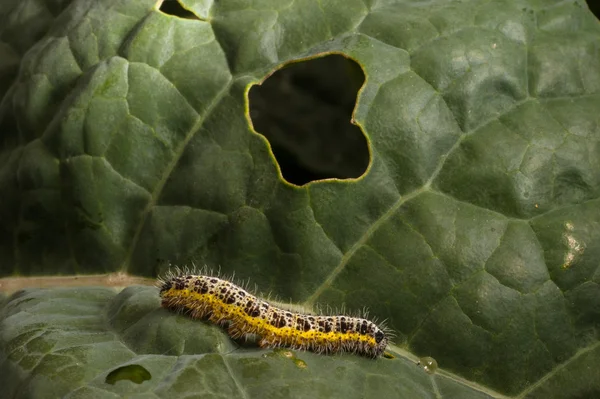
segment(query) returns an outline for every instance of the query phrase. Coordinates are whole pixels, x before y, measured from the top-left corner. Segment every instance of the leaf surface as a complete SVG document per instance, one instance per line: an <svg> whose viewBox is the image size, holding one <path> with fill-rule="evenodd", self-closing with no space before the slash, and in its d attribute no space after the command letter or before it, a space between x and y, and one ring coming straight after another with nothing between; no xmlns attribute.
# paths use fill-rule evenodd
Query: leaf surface
<svg viewBox="0 0 600 399"><path fill-rule="evenodd" d="M502 395L529 397L593 397L599 394L598 361L600 310L600 58L597 48L600 26L583 1L341 1L285 0L180 1L196 18L180 18L159 12L155 1L12 1L0 11L0 91L0 258L2 275L126 273L151 276L162 270L160 261L196 261L256 282L261 290L309 307L318 303L355 309L368 308L397 332L396 349L434 357L447 375L429 377L404 358L375 361L296 354L309 365L302 371L289 358L262 358L258 351L225 352L226 338L214 329L215 340L199 349L207 328L160 312L154 290L135 288L116 295L110 289L31 291L4 305L1 335L6 383L27 397L49 389L48 376L83 361L88 364L57 385L57 394L108 397L129 383L150 388L157 380L173 382L180 371L205 389L220 379L238 395L254 397L253 388L281 384L275 396L283 397L294 383L307 395L334 394L322 373L342 366L345 378L370 394L435 396ZM292 61L331 53L344 54L359 63L367 78L353 115L369 143L370 165L361 179L318 181L298 188L283 181L266 139L252 130L248 117L247 90L274 70ZM159 314L169 322L147 319L138 328L163 325L166 330L132 348L126 333L113 327L118 311L99 316L107 303L117 304L132 292L147 296L146 315ZM180 341L196 349L163 356L167 343L191 333L198 335ZM38 349L26 347L37 333L53 335ZM74 330L55 326L71 308ZM207 361L221 370L216 381L198 364ZM264 378L243 377L264 367ZM121 381L132 373L144 383ZM214 353L206 356L180 357L185 353ZM24 316L35 310L40 322ZM152 317L131 311L131 317Z"/></svg>

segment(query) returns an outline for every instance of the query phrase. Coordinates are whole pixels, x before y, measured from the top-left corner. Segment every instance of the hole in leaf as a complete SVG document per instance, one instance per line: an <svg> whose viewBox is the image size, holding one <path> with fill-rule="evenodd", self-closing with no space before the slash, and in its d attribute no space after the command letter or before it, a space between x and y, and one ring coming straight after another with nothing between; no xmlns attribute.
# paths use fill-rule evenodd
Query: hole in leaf
<svg viewBox="0 0 600 399"><path fill-rule="evenodd" d="M587 5L588 7L596 17L600 19L600 2L597 1L599 0L586 0Z"/></svg>
<svg viewBox="0 0 600 399"><path fill-rule="evenodd" d="M347 179L360 177L367 169L369 162L369 153L368 144L365 136L359 127L351 123L358 92L365 80L364 72L357 62L340 55L328 55L320 58L291 63L276 71L261 84L252 86L248 95L250 116L254 129L268 139L283 176L290 183L300 185L316 180L331 178Z"/></svg>
<svg viewBox="0 0 600 399"><path fill-rule="evenodd" d="M123 366L111 371L106 377L105 382L109 384L114 385L117 381L124 380L128 380L137 384L140 384L147 380L151 380L151 373L147 369L140 365L134 364Z"/></svg>
<svg viewBox="0 0 600 399"><path fill-rule="evenodd" d="M192 12L186 9L182 6L178 0L164 0L158 9L163 13L181 18L188 19L198 19L198 17Z"/></svg>

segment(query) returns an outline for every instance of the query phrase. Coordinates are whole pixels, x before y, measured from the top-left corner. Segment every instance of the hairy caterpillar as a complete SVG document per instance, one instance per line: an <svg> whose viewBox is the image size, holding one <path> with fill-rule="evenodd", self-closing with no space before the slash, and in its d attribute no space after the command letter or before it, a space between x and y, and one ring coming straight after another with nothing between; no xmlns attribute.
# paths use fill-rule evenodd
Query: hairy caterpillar
<svg viewBox="0 0 600 399"><path fill-rule="evenodd" d="M387 328L378 326L373 322L360 317L317 315L297 313L290 310L280 308L253 295L244 289L222 278L206 275L196 275L179 272L158 280L158 286L162 300L162 306L168 309L188 314L193 318L206 319L221 326L229 321L228 334L235 340L251 333L260 336L259 344L261 348L285 347L328 354L348 352L374 358L382 355L387 347L389 337Z"/></svg>

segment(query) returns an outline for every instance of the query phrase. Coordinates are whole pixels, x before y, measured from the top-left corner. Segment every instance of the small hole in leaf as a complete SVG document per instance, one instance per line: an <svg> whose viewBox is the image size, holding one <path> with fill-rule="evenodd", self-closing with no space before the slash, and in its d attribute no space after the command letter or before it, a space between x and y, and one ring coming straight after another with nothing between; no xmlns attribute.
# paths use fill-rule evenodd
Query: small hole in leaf
<svg viewBox="0 0 600 399"><path fill-rule="evenodd" d="M106 377L105 382L109 384L114 385L118 381L123 380L127 380L139 384L143 383L143 382L152 378L151 373L147 369L140 365L134 364L123 366L111 371Z"/></svg>
<svg viewBox="0 0 600 399"><path fill-rule="evenodd" d="M359 127L351 123L353 111L356 105L357 95L365 80L365 74L357 62L340 55L330 55L319 58L289 64L275 72L260 85L253 85L248 93L250 114L254 129L268 139L283 176L290 183L300 185L317 180L329 178L347 179L360 177L367 169L369 162L369 153L368 144L365 136Z"/></svg>
<svg viewBox="0 0 600 399"><path fill-rule="evenodd" d="M186 19L198 19L198 17L192 12L186 9L176 0L164 0L160 6L160 11L166 14Z"/></svg>

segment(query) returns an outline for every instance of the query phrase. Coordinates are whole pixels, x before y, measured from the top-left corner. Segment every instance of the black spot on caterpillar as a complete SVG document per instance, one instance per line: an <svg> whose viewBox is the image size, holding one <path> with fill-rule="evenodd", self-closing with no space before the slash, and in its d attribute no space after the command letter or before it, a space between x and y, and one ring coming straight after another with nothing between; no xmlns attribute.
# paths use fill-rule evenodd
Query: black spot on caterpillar
<svg viewBox="0 0 600 399"><path fill-rule="evenodd" d="M317 315L298 313L283 309L257 297L240 287L225 279L212 276L189 274L176 269L175 273L171 273L157 283L160 293L162 306L173 311L187 314L196 319L206 319L218 325L229 323L228 333L234 340L249 334L254 334L260 337L259 346L263 348L273 348L282 347L328 354L348 352L373 358L381 356L387 347L390 336L388 329L364 318L341 315Z"/></svg>

